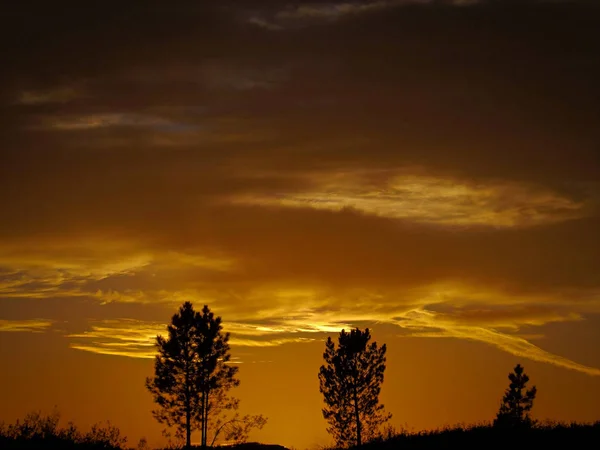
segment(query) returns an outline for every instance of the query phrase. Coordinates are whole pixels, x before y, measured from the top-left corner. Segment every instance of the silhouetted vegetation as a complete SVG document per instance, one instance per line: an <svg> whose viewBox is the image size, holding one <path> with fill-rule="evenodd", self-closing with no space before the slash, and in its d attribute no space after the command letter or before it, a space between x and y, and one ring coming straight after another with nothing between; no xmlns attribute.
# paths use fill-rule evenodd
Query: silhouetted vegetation
<svg viewBox="0 0 600 450"><path fill-rule="evenodd" d="M391 414L384 413L384 405L380 404L378 399L384 377L386 345L378 347L376 342L369 344L371 337L368 327L364 332L357 328L348 333L343 329L339 335L337 349L332 339L328 338L323 356L326 364L321 366L319 374L320 391L323 395L326 406L321 412L329 424L328 431L334 438L337 445L347 447L354 444L358 445L378 435L380 426L391 418Z"/></svg>
<svg viewBox="0 0 600 450"><path fill-rule="evenodd" d="M230 389L239 385L239 380L235 377L239 368L229 365L230 357L229 333L222 333L221 317L215 317L206 304L201 312L196 312L190 302L186 302L172 318L171 323L168 327L168 337L157 336L156 343L158 354L155 361L155 377L146 379L146 384L159 408L152 412L158 422L174 428L180 433L185 433L186 448L191 448L191 433L195 430L200 430L202 447L212 446L220 436L228 441L241 442L246 440L251 429L264 427L267 419L262 416L240 416L237 412L239 405L239 400L226 394ZM213 434L212 442L208 440L209 429Z"/></svg>
<svg viewBox="0 0 600 450"><path fill-rule="evenodd" d="M524 368L518 363L513 372L509 374L510 385L506 390L503 398L503 402L498 412L493 426L506 428L529 427L534 423L529 414L532 408L537 391L535 386L528 390L526 386L530 378L524 372Z"/></svg>
<svg viewBox="0 0 600 450"><path fill-rule="evenodd" d="M268 444L264 444L253 442L247 442L245 443L233 444L220 447L218 446L215 448L221 448L229 450L289 450L285 447L280 445ZM163 450L183 449L183 444L180 446L175 446L169 447ZM193 445L189 448L194 449L202 449L202 446L195 446Z"/></svg>
<svg viewBox="0 0 600 450"><path fill-rule="evenodd" d="M535 424L528 428L504 428L494 427L490 423L470 426L459 426L435 430L412 433L405 432L393 433L388 437L376 439L363 446L367 450L397 450L446 449L474 450L496 448L509 449L513 450L547 448L576 449L598 448L600 441L600 421L592 424L547 422L542 424Z"/></svg>
<svg viewBox="0 0 600 450"><path fill-rule="evenodd" d="M510 383L504 394L500 408L493 422L416 432L398 431L386 424L391 416L378 401L386 365L386 346L372 342L369 328L363 331L357 328L347 332L343 329L339 334L337 348L330 336L327 341L319 374L320 388L326 406L322 412L329 425L328 430L340 448L361 447L367 450L474 449L505 449L558 448L579 449L600 447L600 421L593 423L538 422L529 417L537 391L536 387L527 388L529 378L519 363L508 376ZM206 305L201 312L194 311L191 303L186 302L173 317L168 329L169 338L157 337L158 354L155 363L155 376L145 381L160 408L152 413L160 422L174 428L174 435L169 428L162 431L169 449L203 449L214 446L221 436L226 441L228 450L288 450L281 446L246 442L252 429L261 429L267 422L262 415L240 417L237 411L240 401L227 395L229 389L238 385L237 368L230 366L229 334L222 332L221 317L215 317ZM127 439L109 422L95 424L86 432L80 431L71 421L64 427L59 427L60 415L55 411L47 415L37 412L30 413L13 424L0 423L0 449L13 450L32 449L117 450L126 449ZM191 445L191 431L201 430L202 441L200 446ZM140 438L136 450L150 450L146 438ZM212 439L206 438L210 429Z"/></svg>
<svg viewBox="0 0 600 450"><path fill-rule="evenodd" d="M125 448L127 438L121 435L120 430L108 422L93 425L89 431L83 433L71 422L64 428L59 427L60 415L56 411L45 416L40 412L33 412L26 415L23 420L18 420L13 424L0 424L0 448L9 450L16 449L46 449L115 450Z"/></svg>

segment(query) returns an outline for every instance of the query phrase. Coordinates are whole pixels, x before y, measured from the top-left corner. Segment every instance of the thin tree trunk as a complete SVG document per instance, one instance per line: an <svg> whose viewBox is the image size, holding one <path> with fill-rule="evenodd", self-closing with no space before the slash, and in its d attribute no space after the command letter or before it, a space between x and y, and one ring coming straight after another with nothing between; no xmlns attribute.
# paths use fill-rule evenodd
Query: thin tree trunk
<svg viewBox="0 0 600 450"><path fill-rule="evenodd" d="M186 448L189 449L191 448L191 400L190 398L191 396L189 384L189 378L186 373L186 397L185 401L186 413Z"/></svg>
<svg viewBox="0 0 600 450"><path fill-rule="evenodd" d="M354 386L354 400L355 412L355 416L357 431L356 442L357 440L357 446L361 446L362 442L361 431L361 424L359 412L357 389L356 384Z"/></svg>
<svg viewBox="0 0 600 450"><path fill-rule="evenodd" d="M186 448L190 449L191 447L191 414L190 410L189 405L189 403L186 409Z"/></svg>
<svg viewBox="0 0 600 450"><path fill-rule="evenodd" d="M209 399L209 394L208 389L205 393L205 418L203 426L204 426L204 434L203 447L205 450L207 446L208 432L208 421Z"/></svg>
<svg viewBox="0 0 600 450"><path fill-rule="evenodd" d="M206 434L205 434L206 412L206 396L204 391L202 394L202 405L201 403L202 413L201 434L201 444L202 448L205 448Z"/></svg>

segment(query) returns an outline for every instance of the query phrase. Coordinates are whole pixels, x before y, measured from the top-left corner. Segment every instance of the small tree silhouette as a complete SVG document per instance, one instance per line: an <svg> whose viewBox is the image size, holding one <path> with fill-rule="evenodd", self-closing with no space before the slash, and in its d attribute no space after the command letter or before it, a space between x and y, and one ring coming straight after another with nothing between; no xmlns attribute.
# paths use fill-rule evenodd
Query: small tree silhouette
<svg viewBox="0 0 600 450"><path fill-rule="evenodd" d="M364 332L357 328L348 332L342 330L339 336L337 349L331 337L328 338L323 356L326 364L321 366L319 374L320 391L323 395L326 406L321 412L329 424L328 432L333 435L337 445L349 447L355 444L360 445L364 442L377 436L381 425L391 419L391 414L385 413L383 404L379 404L378 398L384 377L386 345L379 347L376 342L369 344L371 337L368 327Z"/></svg>
<svg viewBox="0 0 600 450"><path fill-rule="evenodd" d="M530 378L524 373L524 368L518 363L513 372L509 374L510 385L506 390L500 408L494 421L494 426L499 427L529 427L534 423L529 414L532 408L537 391L535 386L528 390L526 386Z"/></svg>

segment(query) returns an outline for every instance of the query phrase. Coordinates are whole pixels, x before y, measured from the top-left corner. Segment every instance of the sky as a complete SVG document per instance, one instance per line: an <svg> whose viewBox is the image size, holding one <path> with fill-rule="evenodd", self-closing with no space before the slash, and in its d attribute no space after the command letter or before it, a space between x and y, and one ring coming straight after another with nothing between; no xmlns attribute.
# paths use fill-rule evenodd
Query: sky
<svg viewBox="0 0 600 450"><path fill-rule="evenodd" d="M2 4L0 16L0 359L0 419L11 422L32 410L58 411L84 428L105 419L120 427L133 446L142 435L153 445L164 444L143 380L153 372L154 340L184 301L211 307L231 333L232 360L239 365L241 384L235 391L243 412L268 416L269 423L251 439L303 449L329 444L317 377L326 338L351 327L370 328L377 343L387 343L387 367L381 397L397 429L418 430L494 419L511 369L520 362L539 391L532 414L539 419L591 421L600 419L600 9L595 1L288 1L278 0L43 2L32 0Z"/></svg>

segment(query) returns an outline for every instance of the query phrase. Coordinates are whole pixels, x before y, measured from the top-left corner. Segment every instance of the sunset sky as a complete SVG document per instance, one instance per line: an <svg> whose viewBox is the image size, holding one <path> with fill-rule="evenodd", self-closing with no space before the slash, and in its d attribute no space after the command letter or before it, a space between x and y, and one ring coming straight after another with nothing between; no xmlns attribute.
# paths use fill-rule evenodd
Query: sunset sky
<svg viewBox="0 0 600 450"><path fill-rule="evenodd" d="M304 449L331 443L322 414L317 376L326 338L351 327L371 327L375 340L388 346L388 363L381 398L397 428L420 429L493 419L513 367L520 362L539 390L532 414L539 419L590 421L600 419L600 8L595 1L374 0L370 1L204 0L168 1L20 1L0 5L0 419L11 422L29 411L59 409L63 417L83 427L105 419L120 427L133 447L142 435L153 445L164 444L144 381L153 371L153 340L184 301L211 307L232 334L232 357L240 368L241 386L236 389L243 412L268 416L269 424L252 439Z"/></svg>

